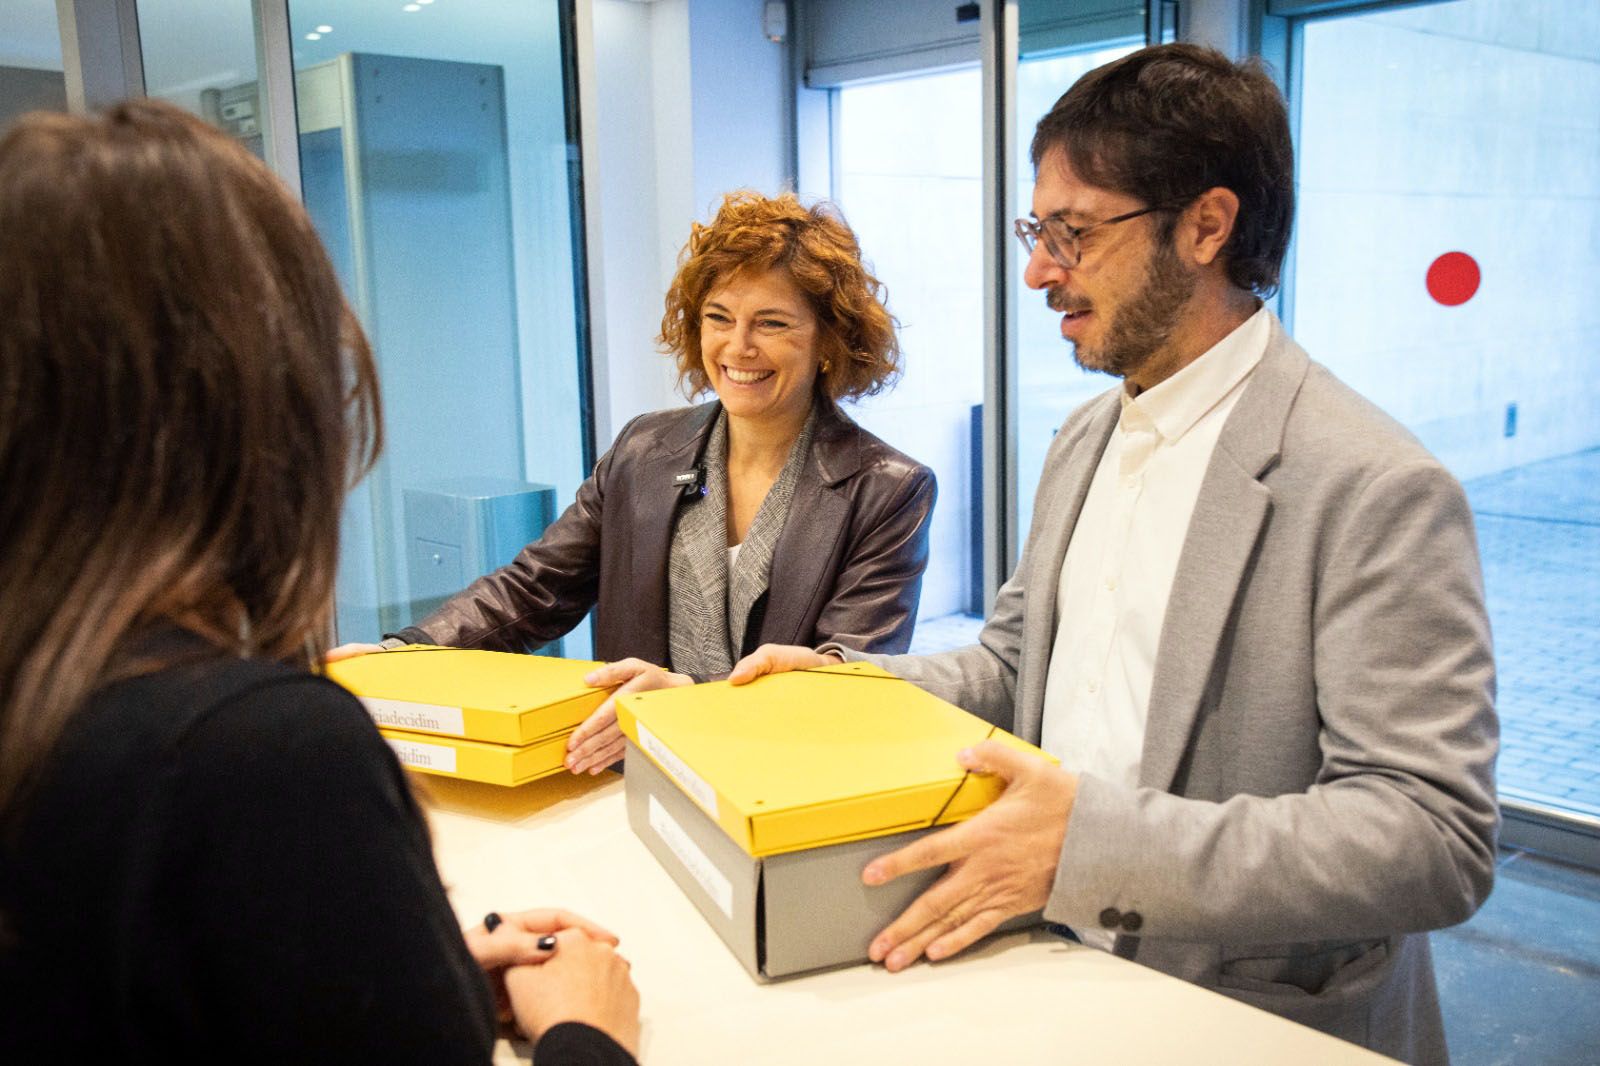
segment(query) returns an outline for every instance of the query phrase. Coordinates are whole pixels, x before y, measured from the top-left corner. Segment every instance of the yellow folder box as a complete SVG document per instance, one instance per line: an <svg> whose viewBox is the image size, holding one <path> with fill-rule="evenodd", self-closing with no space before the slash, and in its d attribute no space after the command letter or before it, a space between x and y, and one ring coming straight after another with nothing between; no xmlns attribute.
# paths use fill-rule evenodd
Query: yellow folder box
<svg viewBox="0 0 1600 1066"><path fill-rule="evenodd" d="M516 786L563 771L568 730L533 744L518 746L496 744L430 734L380 728L380 732L404 766L416 771L505 786Z"/></svg>
<svg viewBox="0 0 1600 1066"><path fill-rule="evenodd" d="M598 708L611 690L589 687L582 679L600 663L520 654L411 645L385 652L368 654L327 665L325 674L359 697L380 728L413 733L428 733L521 747L569 732Z"/></svg>
<svg viewBox="0 0 1600 1066"><path fill-rule="evenodd" d="M1004 788L997 776L965 773L955 760L958 750L992 738L1055 762L1051 756L959 708L870 664L851 663L766 677L743 687L721 682L626 695L617 700L621 730L751 856L761 857L961 821L987 806Z"/></svg>

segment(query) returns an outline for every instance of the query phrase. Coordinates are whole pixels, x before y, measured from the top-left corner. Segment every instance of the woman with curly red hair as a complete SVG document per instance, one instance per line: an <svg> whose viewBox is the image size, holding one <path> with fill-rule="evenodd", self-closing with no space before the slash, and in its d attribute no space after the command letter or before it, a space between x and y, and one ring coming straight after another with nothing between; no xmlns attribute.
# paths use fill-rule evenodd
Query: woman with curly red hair
<svg viewBox="0 0 1600 1066"><path fill-rule="evenodd" d="M694 225L667 297L659 343L675 360L686 395L716 394L709 403L639 416L627 424L566 512L508 566L479 579L427 618L386 640L526 652L567 632L594 607L596 654L608 662L589 681L633 691L724 676L744 654L768 642L814 646L830 640L862 651L903 652L909 647L928 547L928 524L936 493L933 472L854 424L836 401L880 392L898 373L899 350L880 284L866 269L854 233L828 205L805 206L793 195L728 194L710 226ZM610 700L574 732L566 763L573 772L597 772L622 756L623 742ZM357 644L335 651L337 657L372 649Z"/></svg>

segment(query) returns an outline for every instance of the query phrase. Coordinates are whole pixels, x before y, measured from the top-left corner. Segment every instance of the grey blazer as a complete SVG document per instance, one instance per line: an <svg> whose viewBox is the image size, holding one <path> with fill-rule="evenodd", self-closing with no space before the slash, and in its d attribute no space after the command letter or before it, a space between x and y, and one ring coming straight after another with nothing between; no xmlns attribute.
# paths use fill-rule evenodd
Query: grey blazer
<svg viewBox="0 0 1600 1066"><path fill-rule="evenodd" d="M1486 898L1492 885L1498 817L1492 773L1498 744L1492 654L1471 512L1459 484L1409 433L1310 359L1275 319L1267 351L1221 433L1190 522L1165 617L1154 674L1138 789L1082 776L1046 916L1057 923L1119 930L1116 953L1408 1062L1448 1061L1425 931L1463 921ZM1034 742L1040 739L1045 680L1055 630L1058 578L1072 530L1120 408L1114 389L1071 414L1050 446L1022 559L975 645L940 655L870 657L909 680Z"/></svg>

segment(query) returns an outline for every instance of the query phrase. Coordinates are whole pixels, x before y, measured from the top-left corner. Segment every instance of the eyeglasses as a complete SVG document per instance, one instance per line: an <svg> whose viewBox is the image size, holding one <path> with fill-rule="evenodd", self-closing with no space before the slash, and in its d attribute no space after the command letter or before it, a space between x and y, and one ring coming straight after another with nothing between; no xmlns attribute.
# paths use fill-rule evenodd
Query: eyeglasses
<svg viewBox="0 0 1600 1066"><path fill-rule="evenodd" d="M1171 209L1174 204L1159 204L1119 215L1080 227L1074 227L1057 215L1048 216L1036 222L1028 219L1016 219L1014 228L1016 236L1030 255L1041 240L1051 256L1063 269L1074 269L1082 260L1082 236L1097 228L1123 222L1157 211Z"/></svg>

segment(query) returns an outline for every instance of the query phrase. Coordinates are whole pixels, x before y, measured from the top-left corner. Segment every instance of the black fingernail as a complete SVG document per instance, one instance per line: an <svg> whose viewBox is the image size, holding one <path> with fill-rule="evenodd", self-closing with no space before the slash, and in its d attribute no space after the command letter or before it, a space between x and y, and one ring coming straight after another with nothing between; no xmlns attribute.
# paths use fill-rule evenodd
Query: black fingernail
<svg viewBox="0 0 1600 1066"><path fill-rule="evenodd" d="M555 935L551 934L542 937L538 940L536 945L539 950L546 951L554 951L557 945L557 939Z"/></svg>

